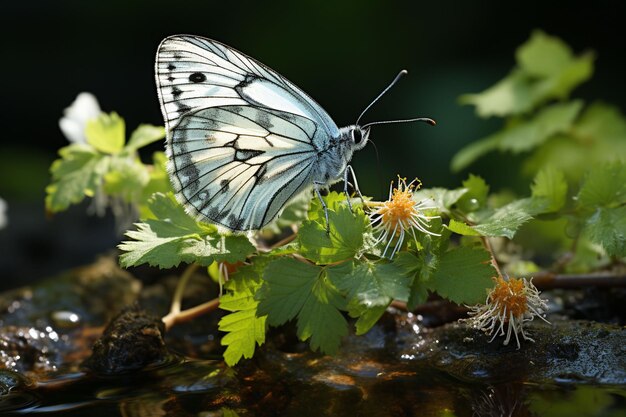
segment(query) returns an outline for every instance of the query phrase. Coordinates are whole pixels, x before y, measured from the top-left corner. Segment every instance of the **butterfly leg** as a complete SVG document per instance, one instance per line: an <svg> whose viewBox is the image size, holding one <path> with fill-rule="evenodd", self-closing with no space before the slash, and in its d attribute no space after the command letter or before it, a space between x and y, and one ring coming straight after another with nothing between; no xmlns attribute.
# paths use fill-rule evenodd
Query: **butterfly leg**
<svg viewBox="0 0 626 417"><path fill-rule="evenodd" d="M320 187L325 185L324 183L316 182L314 182L314 189L317 196L324 210L326 225L326 234L329 235L330 233L330 227L328 209L326 204L324 201L320 192Z"/></svg>
<svg viewBox="0 0 626 417"><path fill-rule="evenodd" d="M349 173L352 177L354 182L353 189L357 194L365 208L365 202L359 188L356 176L354 171L351 165L347 165L347 166L344 172L344 192L347 198L348 206L352 212L352 206L348 192L348 185L350 184L348 180Z"/></svg>

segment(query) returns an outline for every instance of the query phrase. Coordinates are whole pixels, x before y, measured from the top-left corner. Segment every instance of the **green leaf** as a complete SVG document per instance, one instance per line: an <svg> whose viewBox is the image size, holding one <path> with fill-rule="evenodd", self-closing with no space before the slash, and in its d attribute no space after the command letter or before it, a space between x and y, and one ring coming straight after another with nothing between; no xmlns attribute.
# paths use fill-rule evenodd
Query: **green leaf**
<svg viewBox="0 0 626 417"><path fill-rule="evenodd" d="M534 31L529 41L519 48L516 55L518 63L523 72L531 77L536 81L532 84L531 93L534 103L540 103L550 99L566 98L574 88L591 77L593 70L593 63L594 57L592 53L587 53L575 58L571 49L560 39L547 35L540 31Z"/></svg>
<svg viewBox="0 0 626 417"><path fill-rule="evenodd" d="M567 194L567 183L562 172L550 167L546 167L537 174L531 187L533 197L538 198L544 198L549 202L546 208L546 212L555 212L559 210L564 206Z"/></svg>
<svg viewBox="0 0 626 417"><path fill-rule="evenodd" d="M325 220L320 219L321 223L317 221L305 221L300 228L298 235L301 248L301 254L307 258L319 264L326 264L351 259L363 250L364 242L364 236L369 230L369 221L361 209L356 209L353 214L346 205L336 205L333 210L329 209L330 233L326 235Z"/></svg>
<svg viewBox="0 0 626 417"><path fill-rule="evenodd" d="M466 168L479 158L497 149L499 144L500 138L496 133L482 139L471 142L459 150L452 158L450 166L452 171L456 173Z"/></svg>
<svg viewBox="0 0 626 417"><path fill-rule="evenodd" d="M554 104L543 109L533 117L527 120L516 120L500 131L474 142L463 148L453 157L451 165L452 169L457 172L465 168L482 156L494 150L507 151L515 153L525 152L534 149L556 134L569 131L572 127L583 106L582 100L571 101L571 102Z"/></svg>
<svg viewBox="0 0 626 417"><path fill-rule="evenodd" d="M89 120L86 125L85 132L87 143L91 145L100 152L112 154L120 152L123 149L125 140L125 125L124 121L116 112L108 114L102 113L95 119Z"/></svg>
<svg viewBox="0 0 626 417"><path fill-rule="evenodd" d="M515 70L491 87L478 94L468 94L462 95L459 99L459 103L463 105L472 105L476 107L476 112L479 117L486 118L493 116L503 117L513 114L520 114L531 110L533 103L530 88L530 81L525 73L519 70Z"/></svg>
<svg viewBox="0 0 626 417"><path fill-rule="evenodd" d="M311 339L310 343L313 350L319 349L323 352L332 354L337 351L342 337L347 334L347 322L339 310L346 308L345 301L327 277L325 270L321 267L301 262L291 258L283 258L272 261L267 267L263 275L264 283L262 290L257 296L261 299L258 307L257 316L267 315L269 324L273 326L282 324L289 320L297 318L298 337L302 340Z"/></svg>
<svg viewBox="0 0 626 417"><path fill-rule="evenodd" d="M195 262L204 266L210 266L214 261L234 263L245 260L247 256L253 252L254 248L246 237L238 235L223 236L218 234L215 227L196 222L185 213L183 208L177 203L171 193L165 194L157 193L149 200L149 208L157 218L136 224L137 230L127 232L126 236L132 240L122 242L118 247L125 252L120 257L120 261L123 267L136 266L146 263L163 268L169 268L178 265L182 262L189 263Z"/></svg>
<svg viewBox="0 0 626 417"><path fill-rule="evenodd" d="M133 131L127 144L125 149L131 151L135 151L140 148L157 141L163 139L165 136L165 129L160 126L156 126L148 124L141 124Z"/></svg>
<svg viewBox="0 0 626 417"><path fill-rule="evenodd" d="M463 194L457 203L458 208L465 213L473 212L485 208L487 202L487 198L489 190L489 187L481 177L470 174L468 178L462 184L465 189L467 189L467 192Z"/></svg>
<svg viewBox="0 0 626 417"><path fill-rule="evenodd" d="M542 144L551 136L557 133L567 132L572 126L583 106L583 102L579 100L569 102L553 104L544 108L533 117L527 121L519 123L498 133L499 139L498 148L503 151L510 151L514 153L526 152Z"/></svg>
<svg viewBox="0 0 626 417"><path fill-rule="evenodd" d="M329 276L337 288L347 293L348 300L351 302L355 301L367 307L386 306L393 300L407 301L409 296L409 287L412 279L403 270L393 263L379 263L364 262L356 266L349 275L337 276Z"/></svg>
<svg viewBox="0 0 626 417"><path fill-rule="evenodd" d="M111 159L110 169L104 177L104 189L107 194L120 196L124 198L128 201L138 200L142 193L143 189L148 183L150 179L150 175L146 166L137 158L133 156L113 156Z"/></svg>
<svg viewBox="0 0 626 417"><path fill-rule="evenodd" d="M618 205L626 204L626 164L623 162L614 162L593 167L586 177L577 197L578 202L580 207L592 207L601 206L608 207Z"/></svg>
<svg viewBox="0 0 626 417"><path fill-rule="evenodd" d="M228 333L221 340L221 345L227 346L223 356L228 366L233 366L242 358L252 358L256 345L260 346L265 342L266 324L266 316L257 317L258 301L253 297L262 284L261 275L262 269L258 264L265 264L257 257L252 265L243 266L233 275L225 285L226 292L220 299L220 309L232 312L220 319L219 330Z"/></svg>
<svg viewBox="0 0 626 417"><path fill-rule="evenodd" d="M626 256L626 206L613 208L598 208L595 212L586 222L584 231L588 234L590 240L601 245L610 257L622 257Z"/></svg>
<svg viewBox="0 0 626 417"><path fill-rule="evenodd" d="M437 188L428 188L415 191L413 195L413 200L418 202L427 199L433 200L434 204L439 212L448 213L451 207L461 199L463 195L467 193L469 189L463 188L452 190Z"/></svg>
<svg viewBox="0 0 626 417"><path fill-rule="evenodd" d="M92 197L101 186L103 178L109 167L110 157L99 154L86 145L75 144L62 148L59 152L61 159L54 161L51 167L53 182L46 187L46 208L52 212L58 212L67 209L71 204L75 204L81 201L87 196Z"/></svg>
<svg viewBox="0 0 626 417"><path fill-rule="evenodd" d="M404 274L411 278L410 294L407 303L407 309L412 310L427 300L428 296L428 283L432 273L435 269L439 259L434 251L421 251L418 256L408 252L399 252L394 259L394 264L401 269Z"/></svg>
<svg viewBox="0 0 626 417"><path fill-rule="evenodd" d="M528 198L517 200L497 209L487 218L481 220L479 224L472 227L483 236L503 236L512 239L520 226L530 220L536 215L545 211L548 203L545 199L533 198Z"/></svg>
<svg viewBox="0 0 626 417"><path fill-rule="evenodd" d="M463 222L458 221L454 219L450 219L450 221L447 227L451 231L458 234L465 236L480 236L479 232L470 226Z"/></svg>
<svg viewBox="0 0 626 417"><path fill-rule="evenodd" d="M387 309L388 305L384 305L371 307L368 307L358 303L353 303L347 307L351 317L357 318L355 325L356 331L356 335L362 335L368 332L377 322Z"/></svg>
<svg viewBox="0 0 626 417"><path fill-rule="evenodd" d="M153 214L149 209L147 203L149 197L155 193L167 193L173 191L166 169L166 164L167 158L163 152L155 152L152 158L154 163L148 169L149 178L148 182L143 188L139 203L140 218L145 219L154 218Z"/></svg>
<svg viewBox="0 0 626 417"><path fill-rule="evenodd" d="M484 301L486 290L494 286L492 278L495 274L495 269L491 266L489 253L481 248L459 247L443 254L440 258L438 266L430 281L430 288L442 296L458 304L475 304Z"/></svg>
<svg viewBox="0 0 626 417"><path fill-rule="evenodd" d="M514 68L508 75L493 86L478 94L467 94L460 97L460 103L474 105L479 116L485 118L493 116L503 117L528 113L537 106L550 100L567 98L572 90L581 83L590 78L593 72L593 54L587 53L575 58L571 51L564 43L556 38L548 36L541 32L535 31L530 40L519 48L517 52L518 67Z"/></svg>
<svg viewBox="0 0 626 417"><path fill-rule="evenodd" d="M517 62L526 73L536 77L548 77L557 75L566 68L574 59L572 51L570 47L558 38L547 35L543 31L536 30L532 34L530 39L516 50L516 56Z"/></svg>

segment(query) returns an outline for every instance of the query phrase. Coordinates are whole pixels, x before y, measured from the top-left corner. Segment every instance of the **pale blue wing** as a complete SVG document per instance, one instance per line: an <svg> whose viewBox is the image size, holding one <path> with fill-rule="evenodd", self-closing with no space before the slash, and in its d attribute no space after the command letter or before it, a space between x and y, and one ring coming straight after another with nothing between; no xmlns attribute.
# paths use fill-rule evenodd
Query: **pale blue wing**
<svg viewBox="0 0 626 417"><path fill-rule="evenodd" d="M320 149L325 148L331 137L336 137L339 131L338 127L322 107L296 86L274 71L244 54L213 40L191 35L176 35L165 39L158 48L156 64L156 79L163 113L168 130L175 128L181 116L188 112L208 108L233 105L251 106L291 113L309 119L319 127L312 141Z"/></svg>
<svg viewBox="0 0 626 417"><path fill-rule="evenodd" d="M189 112L182 116L172 134L168 148L169 163L168 168L173 182L177 197L189 213L203 220L207 219L233 230L243 231L260 229L278 215L285 203L311 185L311 172L317 153L311 142L316 130L315 124L308 119L294 114L248 106L222 106Z"/></svg>

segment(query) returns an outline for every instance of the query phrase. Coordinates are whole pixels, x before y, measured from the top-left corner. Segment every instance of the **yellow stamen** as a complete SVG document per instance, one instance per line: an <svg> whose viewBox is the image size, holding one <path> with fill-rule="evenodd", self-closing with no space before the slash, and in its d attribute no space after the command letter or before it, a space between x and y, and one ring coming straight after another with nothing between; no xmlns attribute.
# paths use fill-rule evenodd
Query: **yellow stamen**
<svg viewBox="0 0 626 417"><path fill-rule="evenodd" d="M496 286L490 294L490 300L493 304L498 306L500 314L505 312L512 313L514 317L519 317L528 311L528 301L523 279L511 278L507 281L501 277L495 278Z"/></svg>

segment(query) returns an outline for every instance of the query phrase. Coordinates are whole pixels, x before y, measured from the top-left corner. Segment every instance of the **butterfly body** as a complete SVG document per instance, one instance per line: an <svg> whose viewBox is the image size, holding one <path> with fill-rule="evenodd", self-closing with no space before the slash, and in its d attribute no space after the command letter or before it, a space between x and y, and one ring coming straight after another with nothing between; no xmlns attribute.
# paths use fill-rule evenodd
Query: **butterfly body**
<svg viewBox="0 0 626 417"><path fill-rule="evenodd" d="M202 220L216 223L235 231L257 230L266 225L277 216L288 202L301 193L312 188L319 194L319 190L346 177L353 152L363 148L367 142L369 130L356 125L339 128L325 111L311 98L279 74L249 57L218 42L196 36L176 35L165 39L158 48L155 71L158 92L167 132L168 170L178 199L188 212Z"/></svg>

